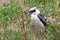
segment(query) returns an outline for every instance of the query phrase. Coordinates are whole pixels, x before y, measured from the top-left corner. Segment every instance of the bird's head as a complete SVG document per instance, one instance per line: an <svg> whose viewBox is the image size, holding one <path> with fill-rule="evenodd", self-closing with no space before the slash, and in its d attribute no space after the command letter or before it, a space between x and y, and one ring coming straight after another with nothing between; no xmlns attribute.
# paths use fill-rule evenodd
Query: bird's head
<svg viewBox="0 0 60 40"><path fill-rule="evenodd" d="M32 9L31 7L27 15L30 16L32 14L36 15L40 14L40 12L38 8L37 7L33 7Z"/></svg>

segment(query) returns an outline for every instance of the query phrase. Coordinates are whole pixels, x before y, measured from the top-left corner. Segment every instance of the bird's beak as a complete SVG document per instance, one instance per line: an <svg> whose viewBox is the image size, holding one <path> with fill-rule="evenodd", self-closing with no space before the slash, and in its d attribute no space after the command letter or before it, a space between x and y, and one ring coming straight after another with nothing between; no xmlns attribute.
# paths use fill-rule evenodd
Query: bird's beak
<svg viewBox="0 0 60 40"><path fill-rule="evenodd" d="M28 13L27 16L30 16L30 13Z"/></svg>

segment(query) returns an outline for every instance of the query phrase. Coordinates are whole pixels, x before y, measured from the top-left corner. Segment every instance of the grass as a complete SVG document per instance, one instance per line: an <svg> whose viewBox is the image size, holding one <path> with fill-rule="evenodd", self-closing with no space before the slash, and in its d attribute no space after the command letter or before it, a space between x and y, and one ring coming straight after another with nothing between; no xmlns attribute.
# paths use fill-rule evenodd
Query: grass
<svg viewBox="0 0 60 40"><path fill-rule="evenodd" d="M17 0L14 1L14 0L13 1L11 0L11 4L9 5L0 6L0 28L2 28L3 31L2 32L0 32L0 40L30 40L30 32L31 30L30 29L32 27L33 24L32 24L32 22L30 21L29 17L27 18L26 14L27 14L28 11L28 9L23 11L22 11L22 7L21 7L23 5L17 4ZM44 4L44 0L30 0L28 1L28 0L26 0L23 2L24 7L27 6L30 8L30 7L37 6L40 9L41 13L45 10L46 11L46 14L45 15L48 15L49 13L52 13L52 15L55 15L55 9L53 8L54 6L52 6L53 5L52 2L50 2L49 1L48 2ZM47 25L47 33L48 33L49 39L48 40L56 40L56 39L59 40L59 38L58 37L60 37L59 32L57 33L57 31L60 29L60 27L59 27L60 25L52 21L48 21L48 25ZM51 9L50 11L49 9ZM40 2L42 2L40 3ZM33 4L33 3L35 3ZM13 5L13 4L15 4ZM46 10L45 9L46 8ZM15 29L17 29L15 30ZM17 31L16 31L17 30ZM42 35L43 35L43 34Z"/></svg>

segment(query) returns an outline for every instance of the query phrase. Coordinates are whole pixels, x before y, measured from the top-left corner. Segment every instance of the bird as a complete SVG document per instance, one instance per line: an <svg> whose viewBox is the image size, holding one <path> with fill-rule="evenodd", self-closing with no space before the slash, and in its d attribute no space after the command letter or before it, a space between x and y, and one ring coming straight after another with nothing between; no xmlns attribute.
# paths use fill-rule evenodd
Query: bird
<svg viewBox="0 0 60 40"><path fill-rule="evenodd" d="M33 7L31 8L30 8L27 15L30 16L31 20L34 25L39 26L42 32L45 32L46 30L46 17L42 14L41 14L39 9L37 7Z"/></svg>

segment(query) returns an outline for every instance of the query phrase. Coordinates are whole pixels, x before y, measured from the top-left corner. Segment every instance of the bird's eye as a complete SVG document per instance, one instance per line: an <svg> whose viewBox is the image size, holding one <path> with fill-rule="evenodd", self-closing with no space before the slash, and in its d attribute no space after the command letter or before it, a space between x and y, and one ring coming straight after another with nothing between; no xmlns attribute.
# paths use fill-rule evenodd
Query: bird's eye
<svg viewBox="0 0 60 40"><path fill-rule="evenodd" d="M33 10L28 13L32 13L36 11L34 10Z"/></svg>

